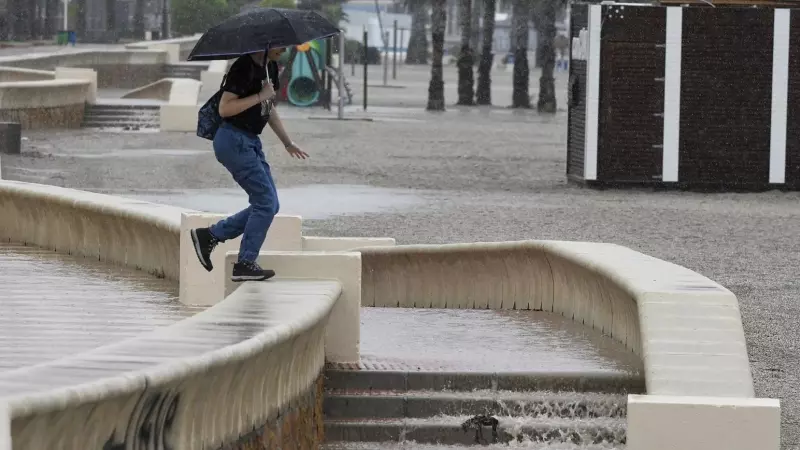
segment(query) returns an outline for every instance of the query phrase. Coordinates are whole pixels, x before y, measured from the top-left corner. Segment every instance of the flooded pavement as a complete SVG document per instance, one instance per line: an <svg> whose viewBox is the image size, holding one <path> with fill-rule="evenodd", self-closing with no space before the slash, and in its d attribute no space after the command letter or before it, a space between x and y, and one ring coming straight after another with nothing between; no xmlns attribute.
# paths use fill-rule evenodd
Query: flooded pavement
<svg viewBox="0 0 800 450"><path fill-rule="evenodd" d="M161 326L170 325L205 308L184 306L178 302L177 282L159 279L142 272L85 258L60 254L48 250L0 242L0 362L0 372L17 368L44 363L132 337Z"/></svg>
<svg viewBox="0 0 800 450"><path fill-rule="evenodd" d="M321 184L286 187L279 190L280 214L299 215L306 219L325 219L335 216L343 216L368 213L383 213L412 208L423 205L426 201L424 193L408 189L398 189L380 188L363 185L326 185ZM217 188L217 189L141 191L114 194L136 199L214 213L234 213L249 206L247 195L240 189Z"/></svg>
<svg viewBox="0 0 800 450"><path fill-rule="evenodd" d="M374 370L468 371L491 372L642 372L642 363L638 357L613 340L561 316L547 312L438 309L361 308L361 365Z"/></svg>

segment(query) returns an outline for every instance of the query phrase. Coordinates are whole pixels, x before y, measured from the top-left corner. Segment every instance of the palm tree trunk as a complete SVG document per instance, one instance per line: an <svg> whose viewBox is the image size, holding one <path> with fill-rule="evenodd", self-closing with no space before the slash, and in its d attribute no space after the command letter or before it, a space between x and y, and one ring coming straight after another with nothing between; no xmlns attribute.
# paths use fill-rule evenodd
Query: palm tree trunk
<svg viewBox="0 0 800 450"><path fill-rule="evenodd" d="M432 58L431 77L428 92L428 99L427 110L438 111L445 111L443 68L444 44L446 28L446 0L433 0L432 5L431 23L432 27Z"/></svg>
<svg viewBox="0 0 800 450"><path fill-rule="evenodd" d="M84 37L86 32L86 22L87 0L74 0L75 25L75 29L76 33L79 38Z"/></svg>
<svg viewBox="0 0 800 450"><path fill-rule="evenodd" d="M116 21L116 0L105 0L106 16L106 27L108 39L112 42L117 42L118 38L118 33Z"/></svg>
<svg viewBox="0 0 800 450"><path fill-rule="evenodd" d="M144 18L145 0L135 0L134 9L133 26L133 30L135 38L140 39L144 39L145 35L145 23Z"/></svg>
<svg viewBox="0 0 800 450"><path fill-rule="evenodd" d="M63 18L61 22L58 21L59 9L60 4L59 0L47 0L46 4L45 25L45 34L49 36L55 35L59 29L63 26Z"/></svg>
<svg viewBox="0 0 800 450"><path fill-rule="evenodd" d="M495 0L484 0L483 28L482 32L483 36L482 52L478 70L479 73L477 86L476 103L479 105L491 105L491 70L493 62L493 37L495 25L495 9L496 5Z"/></svg>
<svg viewBox="0 0 800 450"><path fill-rule="evenodd" d="M540 80L539 97L537 107L540 112L555 113L557 109L557 105L555 96L554 77L555 54L554 49L554 41L556 33L556 16L557 0L543 0L542 7L543 7L541 19L541 32L542 70Z"/></svg>
<svg viewBox="0 0 800 450"><path fill-rule="evenodd" d="M517 108L531 108L529 92L529 68L527 55L528 51L529 29L529 18L530 0L514 0L513 4L512 19L514 62L512 87L513 85L512 100L512 107Z"/></svg>
<svg viewBox="0 0 800 450"><path fill-rule="evenodd" d="M415 0L410 5L412 20L411 31L406 58L406 64L428 64L428 43L426 31L426 27L428 18L427 13L427 1L423 0Z"/></svg>
<svg viewBox="0 0 800 450"><path fill-rule="evenodd" d="M474 64L474 57L473 50L470 44L472 36L472 23L471 0L460 0L459 9L459 22L461 29L461 45L459 57L457 62L458 70L458 105L474 105L474 76L473 72Z"/></svg>

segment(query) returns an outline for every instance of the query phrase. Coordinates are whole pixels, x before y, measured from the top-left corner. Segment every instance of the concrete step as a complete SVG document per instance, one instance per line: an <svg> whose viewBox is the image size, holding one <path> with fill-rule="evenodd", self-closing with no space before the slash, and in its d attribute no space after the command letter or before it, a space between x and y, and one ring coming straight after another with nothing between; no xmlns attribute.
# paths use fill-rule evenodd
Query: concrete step
<svg viewBox="0 0 800 450"><path fill-rule="evenodd" d="M498 421L495 434L490 426L480 426L481 441L476 441L477 428L463 425L469 420L471 416L440 416L421 419L417 418L395 419L342 419L325 421L325 435L327 443L340 442L394 442L413 441L414 443L476 445L486 443L532 442L546 444L574 444L584 446L602 444L617 446L625 444L626 436L626 420L617 418L600 418L587 420L517 417L497 417Z"/></svg>
<svg viewBox="0 0 800 450"><path fill-rule="evenodd" d="M581 393L569 392L529 392L495 391L452 392L432 391L408 391L404 392L388 391L328 391L323 404L324 414L327 419L376 418L418 418L442 415L494 415L518 417L523 416L542 418L588 419L601 417L616 418L625 418L627 411L627 397L622 394Z"/></svg>
<svg viewBox="0 0 800 450"><path fill-rule="evenodd" d="M380 442L334 442L321 445L321 450L464 450L474 448L474 445L443 444L428 444L412 442L400 442L396 443ZM511 448L518 448L524 450L624 450L625 446L622 444L615 445L607 444L589 444L585 445L569 443L541 443L526 442L511 446L508 444L493 444L483 445L479 448L487 450L508 450Z"/></svg>
<svg viewBox="0 0 800 450"><path fill-rule="evenodd" d="M190 65L179 64L175 65L165 65L163 74L166 78L187 78L200 80L202 71L207 70L208 66L206 65Z"/></svg>
<svg viewBox="0 0 800 450"><path fill-rule="evenodd" d="M133 101L129 104L124 103L116 104L111 103L103 104L104 103L91 105L86 108L87 111L160 111L160 105L142 104L138 104Z"/></svg>
<svg viewBox="0 0 800 450"><path fill-rule="evenodd" d="M325 373L325 386L328 391L368 391L372 390L404 392L411 391L469 391L482 390L532 392L548 392L599 392L609 394L643 393L645 389L644 378L640 375L617 372L512 372L508 373L490 372L432 372L397 370L363 369L342 365L328 364Z"/></svg>

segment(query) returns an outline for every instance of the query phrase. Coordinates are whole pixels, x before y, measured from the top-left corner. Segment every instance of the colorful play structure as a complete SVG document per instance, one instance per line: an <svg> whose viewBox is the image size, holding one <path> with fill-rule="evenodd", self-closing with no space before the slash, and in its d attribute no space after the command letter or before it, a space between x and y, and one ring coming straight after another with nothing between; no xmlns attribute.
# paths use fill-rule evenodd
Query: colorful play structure
<svg viewBox="0 0 800 450"><path fill-rule="evenodd" d="M331 45L325 40L315 40L292 48L283 55L280 62L283 68L279 77L281 87L280 98L296 106L302 107L319 106L330 108L332 88L337 82L338 73L331 65ZM344 85L347 92L348 103L352 103L352 95L349 85L345 80Z"/></svg>

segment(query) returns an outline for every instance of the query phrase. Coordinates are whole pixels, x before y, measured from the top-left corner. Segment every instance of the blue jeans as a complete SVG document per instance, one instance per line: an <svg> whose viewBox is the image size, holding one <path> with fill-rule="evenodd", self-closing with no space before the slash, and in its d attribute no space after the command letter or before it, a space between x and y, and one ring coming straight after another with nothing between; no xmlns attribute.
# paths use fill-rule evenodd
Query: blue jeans
<svg viewBox="0 0 800 450"><path fill-rule="evenodd" d="M223 242L243 235L239 252L239 261L255 261L263 244L274 217L279 212L279 203L276 188L258 136L235 127L224 122L218 130L213 141L213 146L216 158L231 174L235 180L249 196L250 207L222 220L210 227L210 232L218 239Z"/></svg>

